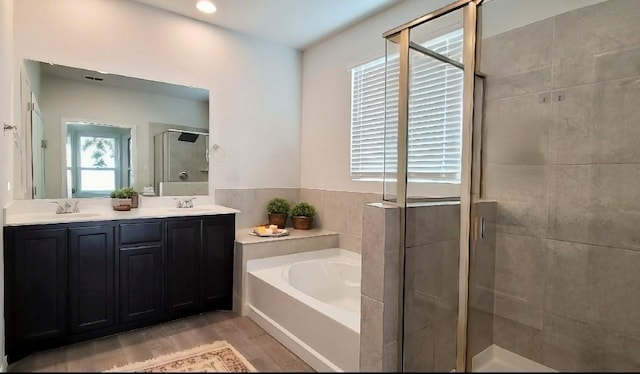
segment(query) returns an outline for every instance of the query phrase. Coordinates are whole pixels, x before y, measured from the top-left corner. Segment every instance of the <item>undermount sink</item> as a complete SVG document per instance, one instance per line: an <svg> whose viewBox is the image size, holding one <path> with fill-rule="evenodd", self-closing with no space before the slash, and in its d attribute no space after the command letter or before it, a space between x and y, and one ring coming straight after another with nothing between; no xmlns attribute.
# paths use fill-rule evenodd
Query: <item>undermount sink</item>
<svg viewBox="0 0 640 374"><path fill-rule="evenodd" d="M64 222L70 221L68 222L102 216L98 213L91 213L87 212L83 213L75 213L57 214L54 212L34 212L30 213L24 213L7 215L5 223L14 224L18 223L21 224L27 223Z"/></svg>
<svg viewBox="0 0 640 374"><path fill-rule="evenodd" d="M169 211L174 212L180 212L199 211L211 211L211 208L201 207L194 207L190 208L172 208L168 209Z"/></svg>
<svg viewBox="0 0 640 374"><path fill-rule="evenodd" d="M51 213L45 213L40 212L36 213L26 213L20 215L27 215L36 219L39 218L45 219L54 218L58 218L62 219L67 218L84 218L95 217L101 215L98 213L64 213L58 214L53 212Z"/></svg>
<svg viewBox="0 0 640 374"><path fill-rule="evenodd" d="M57 216L64 217L62 216L70 217L85 218L98 216L101 214L97 213L66 213L64 214L55 214L55 216Z"/></svg>

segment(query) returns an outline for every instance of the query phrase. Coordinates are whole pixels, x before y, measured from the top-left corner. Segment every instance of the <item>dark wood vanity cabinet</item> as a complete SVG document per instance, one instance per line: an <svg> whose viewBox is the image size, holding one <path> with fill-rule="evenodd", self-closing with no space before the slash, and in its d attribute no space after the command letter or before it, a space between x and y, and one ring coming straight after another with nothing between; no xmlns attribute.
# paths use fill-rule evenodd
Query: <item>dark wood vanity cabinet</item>
<svg viewBox="0 0 640 374"><path fill-rule="evenodd" d="M167 313L175 316L191 313L201 308L202 271L202 220L181 220L167 222L166 237L167 254L166 269L166 281Z"/></svg>
<svg viewBox="0 0 640 374"><path fill-rule="evenodd" d="M67 317L68 311L67 297L68 292L67 283L68 271L67 230L63 228L43 228L45 229L17 230L13 231L13 235L5 235L5 316L7 345L12 344L21 345L32 344L37 345L49 339L63 336L68 333Z"/></svg>
<svg viewBox="0 0 640 374"><path fill-rule="evenodd" d="M202 237L203 241L202 266L202 299L203 307L209 310L213 309L232 310L232 292L228 292L233 288L233 252L235 237L235 230L230 230L229 227L235 227L234 215L230 216L213 216L203 219Z"/></svg>
<svg viewBox="0 0 640 374"><path fill-rule="evenodd" d="M69 316L70 333L79 333L113 327L115 323L114 256L114 227L110 225L73 228L68 229L68 257Z"/></svg>
<svg viewBox="0 0 640 374"><path fill-rule="evenodd" d="M164 249L163 243L164 219L121 223L118 226L119 233L118 260L118 283L119 319L122 324L139 323L149 323L163 319L163 256Z"/></svg>
<svg viewBox="0 0 640 374"><path fill-rule="evenodd" d="M220 215L207 217L200 219L182 219L167 222L166 237L167 256L166 267L166 281L167 313L172 316L178 316L191 313L200 310L232 310L233 258L235 215Z"/></svg>
<svg viewBox="0 0 640 374"><path fill-rule="evenodd" d="M209 310L232 310L233 253L235 229L235 214L198 216L5 227L4 235L6 353L11 363L33 352L107 335Z"/></svg>

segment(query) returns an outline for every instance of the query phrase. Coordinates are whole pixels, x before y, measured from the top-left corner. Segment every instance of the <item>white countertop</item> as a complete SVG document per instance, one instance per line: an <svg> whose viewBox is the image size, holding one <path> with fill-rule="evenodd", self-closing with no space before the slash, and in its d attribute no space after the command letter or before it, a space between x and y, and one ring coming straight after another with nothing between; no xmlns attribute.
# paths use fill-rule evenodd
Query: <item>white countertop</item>
<svg viewBox="0 0 640 374"><path fill-rule="evenodd" d="M213 204L209 201L205 201L202 205L197 205L197 199L192 208L176 208L174 200L165 200L166 205L162 206L163 201L156 201L152 204L143 204L138 208L134 208L129 211L115 211L110 204L110 199L90 200L79 199L80 213L71 213L55 214L56 205L51 203L57 200L28 201L14 200L4 211L4 226L14 226L76 222L154 218L189 216L231 214L241 213L239 210L219 205Z"/></svg>

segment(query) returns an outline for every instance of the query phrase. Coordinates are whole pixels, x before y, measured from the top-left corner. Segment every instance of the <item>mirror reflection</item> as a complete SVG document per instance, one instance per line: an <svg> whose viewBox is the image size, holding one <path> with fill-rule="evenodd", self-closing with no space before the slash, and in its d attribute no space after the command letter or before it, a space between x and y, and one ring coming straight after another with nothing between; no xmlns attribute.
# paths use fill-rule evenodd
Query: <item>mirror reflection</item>
<svg viewBox="0 0 640 374"><path fill-rule="evenodd" d="M75 198L108 196L112 190L128 185L147 195L208 195L209 145L209 92L206 90L29 60L24 60L21 69L21 93L24 106L29 109L22 114L26 130L26 164L24 168L27 190L32 192L27 198Z"/></svg>

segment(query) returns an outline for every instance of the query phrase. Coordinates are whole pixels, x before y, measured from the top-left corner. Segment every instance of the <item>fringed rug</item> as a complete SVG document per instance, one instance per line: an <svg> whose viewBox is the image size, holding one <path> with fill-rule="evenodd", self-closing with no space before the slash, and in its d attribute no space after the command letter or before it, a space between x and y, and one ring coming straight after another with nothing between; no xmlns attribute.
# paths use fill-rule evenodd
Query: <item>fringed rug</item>
<svg viewBox="0 0 640 374"><path fill-rule="evenodd" d="M196 347L191 349L158 357L142 362L131 363L126 365L110 369L104 372L255 372L256 370L235 348L226 341L216 341L215 343Z"/></svg>

